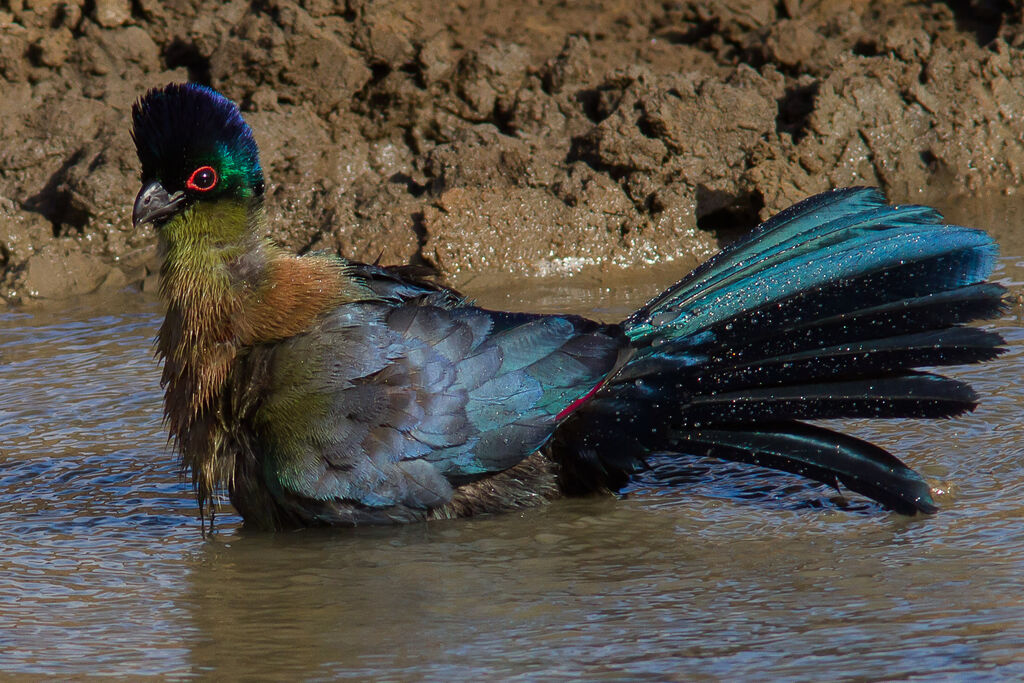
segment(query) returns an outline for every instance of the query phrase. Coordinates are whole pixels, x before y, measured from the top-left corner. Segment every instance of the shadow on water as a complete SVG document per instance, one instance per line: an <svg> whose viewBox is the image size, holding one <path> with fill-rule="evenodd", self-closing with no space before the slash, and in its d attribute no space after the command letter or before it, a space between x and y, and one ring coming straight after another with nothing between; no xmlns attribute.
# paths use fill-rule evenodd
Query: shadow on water
<svg viewBox="0 0 1024 683"><path fill-rule="evenodd" d="M662 460L621 499L570 500L521 514L401 528L269 535L244 532L226 508L211 539L201 537L190 489L179 477L160 422L159 372L150 345L161 315L158 304L138 297L74 302L63 309L0 315L0 672L70 677L91 674L431 679L584 677L589 678L878 678L1024 675L1024 599L1020 598L1024 563L1024 449L1017 435L1024 394L1024 345L1019 304L993 325L1006 335L1012 350L990 365L956 370L984 396L980 410L956 422L845 422L847 429L898 451L939 489L940 514L912 519L888 514L874 505L785 475L693 458L682 467ZM585 311L608 320L618 318L680 275L665 268L641 274L642 282L544 282L478 292L485 305L524 309ZM949 217L968 224L1017 226L1024 222L1024 201L956 208ZM1022 232L1006 229L999 277L1020 292L1024 276Z"/></svg>

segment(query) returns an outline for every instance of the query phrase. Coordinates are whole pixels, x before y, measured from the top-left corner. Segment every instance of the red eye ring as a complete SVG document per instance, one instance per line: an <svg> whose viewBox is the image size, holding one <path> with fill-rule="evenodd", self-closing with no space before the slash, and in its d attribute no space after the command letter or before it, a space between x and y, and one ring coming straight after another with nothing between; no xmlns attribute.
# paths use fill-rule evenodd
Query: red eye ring
<svg viewBox="0 0 1024 683"><path fill-rule="evenodd" d="M212 189L216 186L218 179L217 173L213 167L209 166L202 166L194 171L186 182L186 187L191 190L201 192L206 192Z"/></svg>

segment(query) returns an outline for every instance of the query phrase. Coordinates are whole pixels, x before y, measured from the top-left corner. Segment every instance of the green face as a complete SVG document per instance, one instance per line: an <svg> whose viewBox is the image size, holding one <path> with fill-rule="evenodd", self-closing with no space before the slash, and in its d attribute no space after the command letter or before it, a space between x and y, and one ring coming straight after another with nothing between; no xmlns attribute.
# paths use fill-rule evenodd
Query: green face
<svg viewBox="0 0 1024 683"><path fill-rule="evenodd" d="M141 190L135 202L133 221L137 226L147 222L154 223L168 241L174 243L194 243L198 240L221 244L239 240L249 226L249 214L253 207L252 199L262 194L262 176L259 168L253 169L245 156L232 154L230 149L221 145L211 154L183 163L184 171L165 170L160 178L147 183Z"/></svg>

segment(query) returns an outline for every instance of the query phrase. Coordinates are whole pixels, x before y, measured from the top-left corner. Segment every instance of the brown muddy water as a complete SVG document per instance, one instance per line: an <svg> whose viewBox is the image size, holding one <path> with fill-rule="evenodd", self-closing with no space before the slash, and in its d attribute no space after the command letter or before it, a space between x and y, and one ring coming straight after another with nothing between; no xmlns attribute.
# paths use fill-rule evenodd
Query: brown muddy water
<svg viewBox="0 0 1024 683"><path fill-rule="evenodd" d="M202 537L190 488L180 479L161 425L158 371L150 346L161 314L157 303L137 294L111 299L84 299L57 309L0 313L0 669L5 675L317 678L389 679L767 679L1024 678L1024 446L1019 426L1024 404L1024 341L1018 305L992 325L1004 333L1012 349L993 364L954 371L973 382L984 400L978 412L953 422L849 422L849 430L890 447L923 472L938 490L942 510L934 516L906 519L859 500L835 501L831 491L782 474L697 460L661 465L620 499L572 500L520 514L400 528L271 534L244 532L228 507L220 513L215 535ZM614 319L679 275L664 268L638 275L629 287L578 279L559 285L536 281L483 289L487 305L583 312ZM1023 199L954 207L949 217L989 228L1005 245L998 278L1019 291L1024 280Z"/></svg>

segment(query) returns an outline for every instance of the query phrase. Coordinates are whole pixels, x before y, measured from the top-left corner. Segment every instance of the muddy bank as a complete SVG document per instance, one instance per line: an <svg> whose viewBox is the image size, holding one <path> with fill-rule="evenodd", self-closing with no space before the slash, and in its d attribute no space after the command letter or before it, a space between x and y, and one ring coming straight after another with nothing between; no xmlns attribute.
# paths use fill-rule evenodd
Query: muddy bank
<svg viewBox="0 0 1024 683"><path fill-rule="evenodd" d="M0 295L6 302L61 297L103 288L152 287L156 247L151 229L133 231L128 217L139 174L127 130L129 105L146 87L187 78L212 85L241 103L263 152L272 236L295 250L332 249L357 259L432 264L457 285L496 273L551 274L674 261L682 272L714 250L717 238L734 234L799 198L837 185L879 184L897 201L928 201L937 192L1010 192L1024 177L1024 45L1021 2L987 0L922 3L729 0L647 4L621 1L468 3L325 1L198 2L13 0L0 15Z"/></svg>

